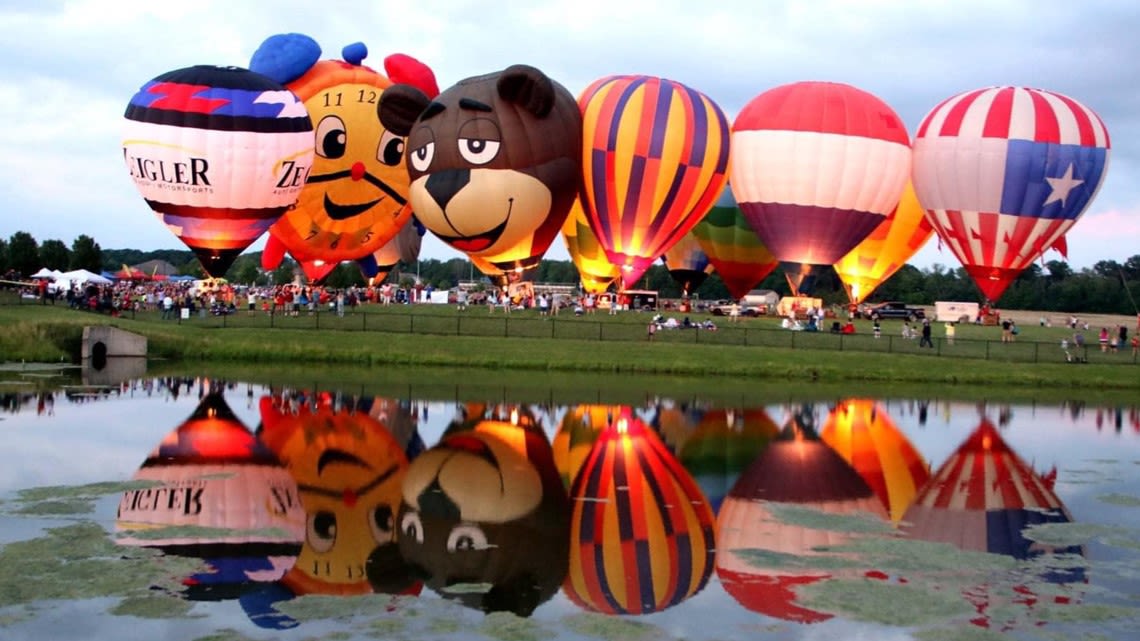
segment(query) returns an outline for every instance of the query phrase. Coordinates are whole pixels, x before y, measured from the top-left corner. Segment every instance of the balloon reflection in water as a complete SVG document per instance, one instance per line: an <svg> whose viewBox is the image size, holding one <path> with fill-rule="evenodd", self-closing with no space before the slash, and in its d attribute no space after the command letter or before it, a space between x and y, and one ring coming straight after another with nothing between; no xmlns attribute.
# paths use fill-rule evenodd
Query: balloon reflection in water
<svg viewBox="0 0 1140 641"><path fill-rule="evenodd" d="M1013 451L988 419L983 419L977 428L936 472L905 514L903 528L912 538L952 544L959 549L1005 555L1022 561L1047 554L1084 554L1080 546L1055 548L1034 542L1025 534L1034 525L1071 523L1073 519L1046 479L1039 475ZM1040 598L1033 590L1043 591L1049 583L1056 604L1069 603L1085 580L1084 567L1049 567L1053 559L1045 559L1045 569L1030 579L1015 578L1016 585L1008 586L1009 595L998 585L982 585L969 588L964 593L980 614L972 622L985 628L992 625L988 611L998 600L1030 607ZM1075 584L1069 590L1062 584Z"/></svg>
<svg viewBox="0 0 1140 641"><path fill-rule="evenodd" d="M696 594L705 586L713 568L714 514L698 486L653 431L626 409L599 437L574 482L571 494L573 501L571 521L570 572L563 589L570 599L585 609L612 614L646 614L664 610Z"/></svg>
<svg viewBox="0 0 1140 641"><path fill-rule="evenodd" d="M453 422L439 443L415 459L403 484L399 544L402 555L431 588L445 597L484 611L507 611L526 617L555 593L565 577L567 564L568 500L553 459L552 449L540 425L527 413L513 407L507 415L482 420Z"/></svg>
<svg viewBox="0 0 1140 641"><path fill-rule="evenodd" d="M409 577L395 543L394 518L399 505L399 491L408 466L404 448L380 422L363 412L335 411L328 402L318 402L316 408L303 404L294 414L268 397L261 402L262 430L259 437L277 452L298 485L306 517L305 540L295 567L283 577L283 584L294 594L360 594L374 592L418 592L420 586Z"/></svg>
<svg viewBox="0 0 1140 641"><path fill-rule="evenodd" d="M119 504L116 527L121 545L155 547L169 554L204 559L210 570L184 579L187 597L196 600L217 600L242 596L256 583L276 581L295 563L304 535L304 514L299 501L296 483L271 451L258 442L234 414L219 391L208 392L192 415L181 425L165 437L132 478L153 483L149 487L124 491Z"/></svg>
<svg viewBox="0 0 1140 641"><path fill-rule="evenodd" d="M820 549L851 542L855 534L829 529L825 517L853 516L862 513L885 519L887 513L879 500L855 470L806 426L807 421L792 417L779 438L770 442L734 485L718 513L717 573L727 592L747 609L769 616L805 623L824 621L833 615L805 607L797 601L796 587L843 575L856 576L855 569L831 569L850 564L834 563L834 556ZM781 518L791 507L806 511L794 520ZM811 523L796 522L806 519Z"/></svg>
<svg viewBox="0 0 1140 641"><path fill-rule="evenodd" d="M778 427L763 408L751 408L742 410L711 409L705 412L692 436L686 440L679 456L681 463L691 473L709 501L714 513L718 511L723 500L740 475L779 431Z"/></svg>
<svg viewBox="0 0 1140 641"><path fill-rule="evenodd" d="M850 399L839 402L827 418L821 431L821 439L854 467L887 509L893 523L898 523L913 499L930 477L929 465L909 440L897 427L885 409L875 401L867 399Z"/></svg>
<svg viewBox="0 0 1140 641"><path fill-rule="evenodd" d="M603 430L607 428L621 411L621 406L583 404L568 409L562 420L553 440L553 453L555 464L564 483L568 490L588 456L594 443Z"/></svg>

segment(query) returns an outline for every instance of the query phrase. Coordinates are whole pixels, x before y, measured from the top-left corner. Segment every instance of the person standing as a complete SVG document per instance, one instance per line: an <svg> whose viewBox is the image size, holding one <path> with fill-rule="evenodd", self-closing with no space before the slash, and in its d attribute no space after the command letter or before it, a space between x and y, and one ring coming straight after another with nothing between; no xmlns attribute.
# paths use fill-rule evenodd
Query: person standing
<svg viewBox="0 0 1140 641"><path fill-rule="evenodd" d="M953 345L956 332L956 326L954 322L948 322L946 325L946 341L948 345Z"/></svg>
<svg viewBox="0 0 1140 641"><path fill-rule="evenodd" d="M927 346L928 347L933 348L932 337L932 327L929 319L924 319L921 332L921 337L919 347Z"/></svg>
<svg viewBox="0 0 1140 641"><path fill-rule="evenodd" d="M877 317L873 322L872 328L873 330L873 337L878 340L881 336L881 326L880 321Z"/></svg>

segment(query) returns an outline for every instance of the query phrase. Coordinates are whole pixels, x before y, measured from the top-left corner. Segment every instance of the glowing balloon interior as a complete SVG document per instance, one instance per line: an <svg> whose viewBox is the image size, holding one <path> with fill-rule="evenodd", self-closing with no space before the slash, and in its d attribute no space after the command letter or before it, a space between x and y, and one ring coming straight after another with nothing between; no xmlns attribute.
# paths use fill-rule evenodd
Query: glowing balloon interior
<svg viewBox="0 0 1140 641"><path fill-rule="evenodd" d="M760 240L737 205L729 183L724 189L714 205L701 221L694 227L692 233L697 239L708 258L733 298L739 300L776 268L778 262Z"/></svg>

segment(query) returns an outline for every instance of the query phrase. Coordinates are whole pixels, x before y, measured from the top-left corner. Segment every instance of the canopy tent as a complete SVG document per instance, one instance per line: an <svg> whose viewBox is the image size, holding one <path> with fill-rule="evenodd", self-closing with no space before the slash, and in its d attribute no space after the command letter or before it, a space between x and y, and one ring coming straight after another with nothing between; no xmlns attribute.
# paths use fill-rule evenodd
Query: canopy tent
<svg viewBox="0 0 1140 641"><path fill-rule="evenodd" d="M57 283L64 281L74 284L86 284L88 283L100 285L111 284L111 280L99 274L94 273L84 269L70 271L61 273L56 279Z"/></svg>
<svg viewBox="0 0 1140 641"><path fill-rule="evenodd" d="M45 267L39 270L29 277L34 279L43 278L54 280L58 278L63 273L57 270L52 270Z"/></svg>
<svg viewBox="0 0 1140 641"><path fill-rule="evenodd" d="M150 274L134 267L130 267L124 264L120 269L112 274L112 278L116 280L148 281L153 279Z"/></svg>

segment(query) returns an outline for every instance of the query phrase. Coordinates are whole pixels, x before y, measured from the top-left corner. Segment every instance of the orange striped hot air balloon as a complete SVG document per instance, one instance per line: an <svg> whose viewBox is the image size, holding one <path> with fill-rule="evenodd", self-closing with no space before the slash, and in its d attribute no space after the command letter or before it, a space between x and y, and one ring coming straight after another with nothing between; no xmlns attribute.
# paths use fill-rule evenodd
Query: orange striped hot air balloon
<svg viewBox="0 0 1140 641"><path fill-rule="evenodd" d="M929 465L915 447L897 427L885 409L871 399L848 399L840 402L827 418L820 434L822 440L854 467L883 503L894 523L898 523L917 493L923 488L930 476Z"/></svg>
<svg viewBox="0 0 1140 641"><path fill-rule="evenodd" d="M714 515L698 486L653 431L627 411L599 436L573 485L569 574L563 587L570 600L588 610L611 614L645 614L661 611L692 597L704 587L713 569Z"/></svg>
<svg viewBox="0 0 1140 641"><path fill-rule="evenodd" d="M860 303L904 265L915 253L925 245L934 232L916 195L912 184L908 183L897 207L861 242L834 265L835 271L846 288L848 296L852 303Z"/></svg>
<svg viewBox="0 0 1140 641"><path fill-rule="evenodd" d="M739 300L776 268L778 261L760 240L738 206L731 190L731 185L726 185L716 203L692 231L718 274L734 299Z"/></svg>
<svg viewBox="0 0 1140 641"><path fill-rule="evenodd" d="M710 208L727 181L730 129L726 116L716 104L706 96L680 83L648 75L607 76L594 82L578 97L583 116L583 201L589 222L611 263L620 267L623 284L630 287L661 255L694 227Z"/></svg>
<svg viewBox="0 0 1140 641"><path fill-rule="evenodd" d="M609 261L594 232L590 229L588 220L582 207L580 199L576 199L562 228L562 236L569 254L579 273L583 289L589 293L599 294L605 292L619 274L619 269Z"/></svg>
<svg viewBox="0 0 1140 641"><path fill-rule="evenodd" d="M574 479L584 463L598 437L621 412L621 406L583 404L569 409L563 417L552 443L555 464L568 490L572 485Z"/></svg>

